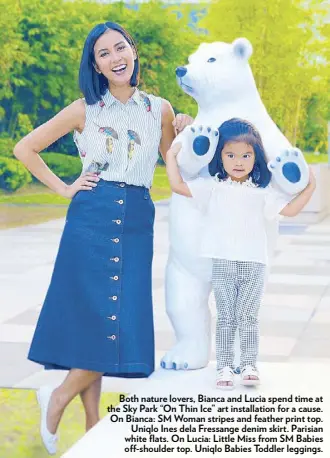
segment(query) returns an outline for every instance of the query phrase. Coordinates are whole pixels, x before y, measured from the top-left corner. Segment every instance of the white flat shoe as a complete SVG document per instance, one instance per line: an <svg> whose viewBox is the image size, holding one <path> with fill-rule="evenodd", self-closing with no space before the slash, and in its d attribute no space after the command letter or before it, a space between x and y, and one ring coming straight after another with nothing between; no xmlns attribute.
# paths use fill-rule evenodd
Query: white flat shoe
<svg viewBox="0 0 330 458"><path fill-rule="evenodd" d="M234 388L234 373L232 369L228 366L227 366L217 371L216 383L216 387L217 389L226 390L233 390Z"/></svg>
<svg viewBox="0 0 330 458"><path fill-rule="evenodd" d="M51 395L54 389L53 387L46 386L42 386L37 392L37 398L40 408L40 432L43 443L49 454L52 455L56 454L57 449L56 445L58 438L56 434L50 433L47 427L47 415L48 407Z"/></svg>
<svg viewBox="0 0 330 458"><path fill-rule="evenodd" d="M241 372L241 384L245 386L256 386L260 384L260 380L258 370L252 366L245 366ZM249 376L253 376L257 378L254 379L244 378Z"/></svg>

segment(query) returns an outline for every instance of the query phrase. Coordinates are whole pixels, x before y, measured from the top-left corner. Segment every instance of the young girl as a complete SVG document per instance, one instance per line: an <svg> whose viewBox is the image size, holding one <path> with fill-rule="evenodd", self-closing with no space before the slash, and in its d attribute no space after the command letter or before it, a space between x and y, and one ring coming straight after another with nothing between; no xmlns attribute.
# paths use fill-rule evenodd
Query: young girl
<svg viewBox="0 0 330 458"><path fill-rule="evenodd" d="M246 385L255 385L259 383L259 377L256 365L259 343L258 314L263 292L267 260L267 221L278 218L278 215L293 216L299 213L309 200L315 188L315 179L312 173L307 187L291 201L270 186L271 174L268 170L264 148L259 134L252 124L240 119L232 119L223 123L219 130L220 137L216 153L209 166L211 177L195 179L186 183L182 179L176 161L176 156L182 147L180 143L174 145L167 153L167 171L172 191L187 197L192 197L196 205L204 214L205 226L200 249L202 256L212 258L213 262L212 284L217 306L216 345L217 369L217 387L223 389L232 389L234 385L234 343L236 328L239 328L241 356L240 364L242 383Z"/></svg>

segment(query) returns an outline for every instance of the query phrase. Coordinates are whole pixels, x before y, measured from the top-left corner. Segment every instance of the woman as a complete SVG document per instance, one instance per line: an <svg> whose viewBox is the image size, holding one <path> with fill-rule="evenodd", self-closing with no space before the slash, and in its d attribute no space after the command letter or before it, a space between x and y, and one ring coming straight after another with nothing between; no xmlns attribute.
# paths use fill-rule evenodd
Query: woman
<svg viewBox="0 0 330 458"><path fill-rule="evenodd" d="M164 159L175 135L175 126L179 131L192 122L191 118L180 114L175 121L170 102L138 90L139 74L139 59L136 46L130 35L118 24L109 22L95 26L86 39L80 67L79 84L85 99L76 100L53 118L30 133L16 145L14 153L38 179L58 194L71 199L51 282L35 331L28 358L43 365L48 369L68 369L68 375L62 384L54 390L43 386L37 394L41 410L41 433L44 444L50 454L56 453L56 430L65 408L79 392L86 412L86 430L90 429L99 419L99 404L102 376L147 377L154 371L154 339L151 286L151 270L153 251L154 206L149 193L159 149ZM49 170L38 153L72 130L83 164L83 174L71 185L67 185Z"/></svg>

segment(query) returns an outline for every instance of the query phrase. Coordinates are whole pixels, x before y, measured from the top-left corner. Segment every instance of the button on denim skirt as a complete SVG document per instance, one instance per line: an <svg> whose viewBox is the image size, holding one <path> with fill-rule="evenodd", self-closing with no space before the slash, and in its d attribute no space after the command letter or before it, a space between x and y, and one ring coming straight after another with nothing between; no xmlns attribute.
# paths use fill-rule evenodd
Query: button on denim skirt
<svg viewBox="0 0 330 458"><path fill-rule="evenodd" d="M71 201L50 284L37 324L28 357L32 361L44 365L45 369L67 369L76 368L100 372L107 376L128 377L147 377L154 371L154 336L151 283L153 250L153 230L155 211L148 189L116 182L100 180L96 188L91 191L79 191Z"/></svg>

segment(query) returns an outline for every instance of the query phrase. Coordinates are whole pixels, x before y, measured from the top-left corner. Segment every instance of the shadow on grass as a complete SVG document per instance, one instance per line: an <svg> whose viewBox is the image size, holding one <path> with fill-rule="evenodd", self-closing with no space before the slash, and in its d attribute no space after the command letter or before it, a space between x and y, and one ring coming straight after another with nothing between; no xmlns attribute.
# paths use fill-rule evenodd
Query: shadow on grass
<svg viewBox="0 0 330 458"><path fill-rule="evenodd" d="M37 224L64 217L66 215L67 207L63 206L25 205L14 205L0 204L0 229L5 229L33 224Z"/></svg>

